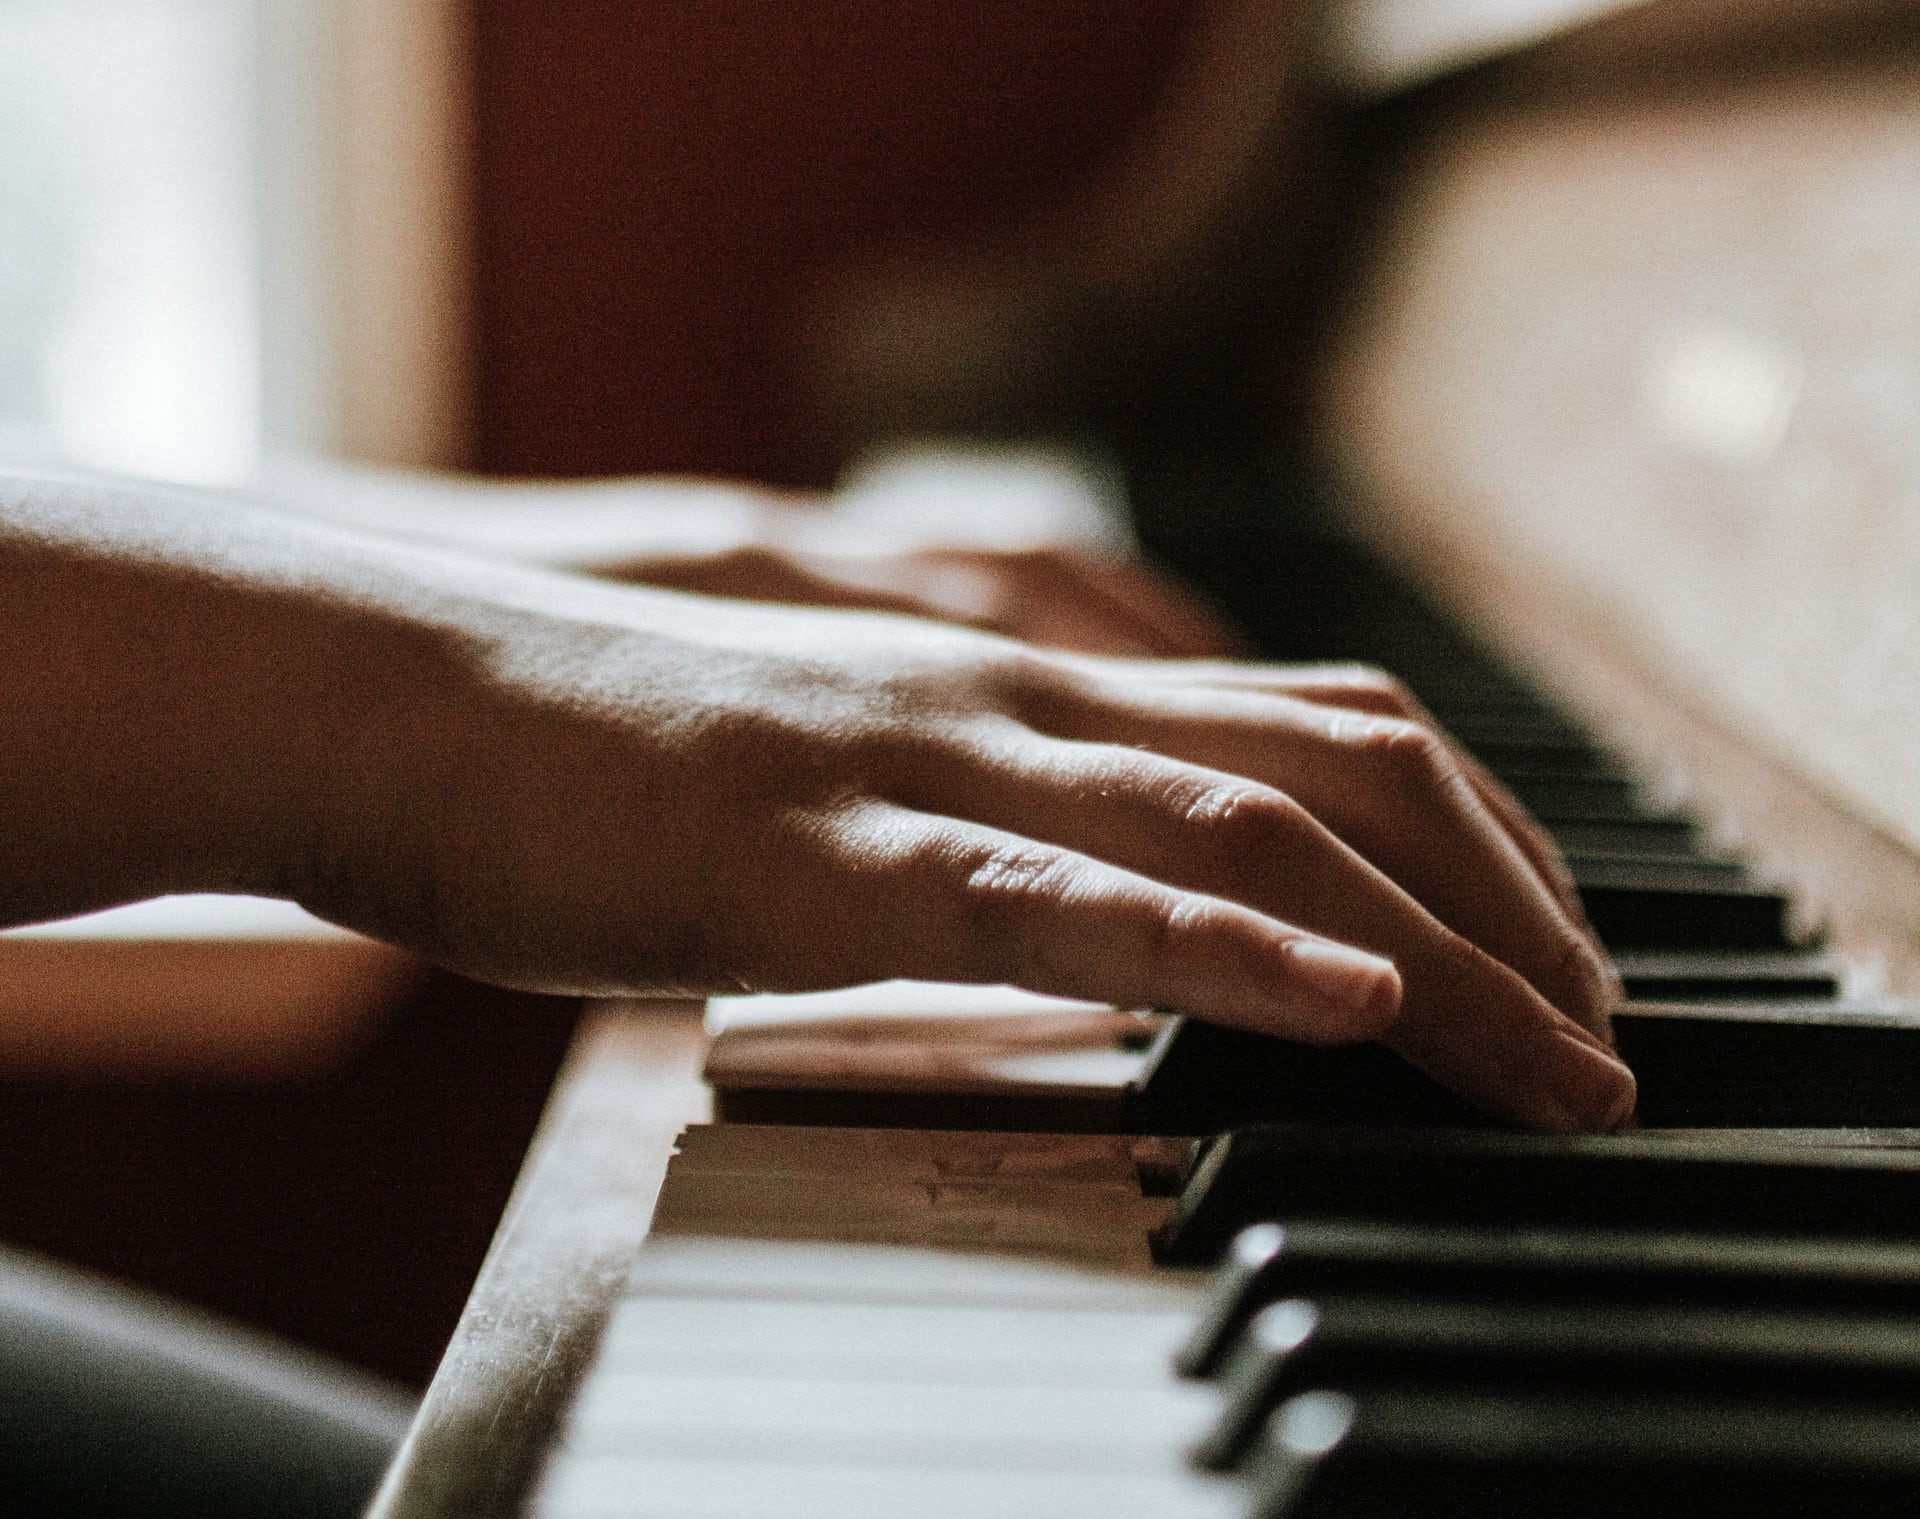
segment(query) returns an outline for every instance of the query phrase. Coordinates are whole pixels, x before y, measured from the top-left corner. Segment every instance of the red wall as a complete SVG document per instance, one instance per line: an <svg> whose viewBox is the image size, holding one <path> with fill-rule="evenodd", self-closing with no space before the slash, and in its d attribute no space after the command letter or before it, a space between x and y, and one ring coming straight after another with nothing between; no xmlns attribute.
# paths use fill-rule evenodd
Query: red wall
<svg viewBox="0 0 1920 1519"><path fill-rule="evenodd" d="M809 437L797 330L820 278L859 251L963 234L1038 206L1107 149L1148 106L1189 4L1178 0L572 0L476 0L476 465L498 473L723 472L797 483L817 479L831 464Z"/></svg>

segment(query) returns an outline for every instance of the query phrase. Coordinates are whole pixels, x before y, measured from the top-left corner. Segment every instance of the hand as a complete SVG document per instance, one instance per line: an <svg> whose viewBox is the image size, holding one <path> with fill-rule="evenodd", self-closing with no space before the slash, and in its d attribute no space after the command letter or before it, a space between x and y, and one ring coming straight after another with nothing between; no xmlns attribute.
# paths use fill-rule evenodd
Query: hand
<svg viewBox="0 0 1920 1519"><path fill-rule="evenodd" d="M1613 986L1569 908L1550 848L1387 680L1365 672L1155 663L1046 652L985 633L874 613L781 608L642 590L369 538L190 493L25 476L0 484L0 709L0 923L30 922L169 891L236 890L290 896L336 920L494 981L573 993L803 990L894 977L1015 984L1323 1042L1379 1038L1489 1112L1546 1128L1608 1128L1631 1111L1633 1081L1603 1042Z"/></svg>
<svg viewBox="0 0 1920 1519"><path fill-rule="evenodd" d="M979 633L880 615L755 607L558 580L510 616L486 607L471 622L457 667L411 683L410 718L357 773L373 785L337 817L321 861L295 893L322 913L486 978L540 989L594 993L802 990L894 977L1013 983L1041 992L1162 1008L1316 1043L1378 1038L1492 1114L1549 1129L1608 1128L1631 1113L1633 1081L1604 1044L1613 983L1569 909L1556 857L1514 805L1427 725L1391 683L1365 672L1134 662L1046 653Z"/></svg>
<svg viewBox="0 0 1920 1519"><path fill-rule="evenodd" d="M1048 647L1119 656L1221 656L1242 652L1232 632L1190 594L1140 563L1102 560L1064 547L999 550L946 548L863 554L831 553L753 543L711 553L659 554L630 558L599 572L612 579L739 599L896 612L975 627Z"/></svg>

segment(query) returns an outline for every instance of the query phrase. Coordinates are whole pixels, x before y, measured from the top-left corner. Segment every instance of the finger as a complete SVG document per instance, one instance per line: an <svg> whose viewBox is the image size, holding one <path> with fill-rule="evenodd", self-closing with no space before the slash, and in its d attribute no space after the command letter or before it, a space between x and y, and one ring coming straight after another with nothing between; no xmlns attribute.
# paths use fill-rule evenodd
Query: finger
<svg viewBox="0 0 1920 1519"><path fill-rule="evenodd" d="M758 545L748 545L715 554L664 555L628 561L602 575L631 583L735 599L798 605L871 610L924 616L941 614L910 593L821 572L773 549Z"/></svg>
<svg viewBox="0 0 1920 1519"><path fill-rule="evenodd" d="M1561 1009L1602 1039L1609 1037L1613 987L1596 946L1545 885L1517 844L1483 804L1452 752L1432 731L1396 718L1379 718L1258 692L1113 682L1064 695L1035 724L1058 737L1135 746L1262 783L1296 798L1310 813L1425 905L1441 922L1521 973Z"/></svg>
<svg viewBox="0 0 1920 1519"><path fill-rule="evenodd" d="M1404 685L1382 670L1359 664L1269 665L1196 660L1183 666L1140 662L1128 666L1133 674L1164 683L1208 684L1231 689L1266 691L1311 702L1409 719L1446 733ZM1571 917L1592 937L1577 885L1552 837L1474 756L1449 738L1457 760L1478 795Z"/></svg>
<svg viewBox="0 0 1920 1519"><path fill-rule="evenodd" d="M1467 750L1449 737L1455 757L1485 805L1508 832L1566 909L1584 929L1588 925L1576 881L1552 838L1507 789ZM1402 683L1381 671L1362 666L1322 666L1307 669L1289 692L1306 700L1413 720L1444 734L1445 730Z"/></svg>
<svg viewBox="0 0 1920 1519"><path fill-rule="evenodd" d="M1112 626L1128 629L1141 651L1162 657L1187 658L1230 656L1244 651L1244 642L1198 599L1170 579L1135 561L1095 561L1082 554L1057 550L1034 556L1035 564L1049 563L1062 582L1070 584L1087 606L1097 609Z"/></svg>
<svg viewBox="0 0 1920 1519"><path fill-rule="evenodd" d="M1612 1128L1632 1110L1632 1078L1595 1038L1556 1009L1521 976L1450 929L1340 841L1296 801L1268 787L1224 773L1128 749L1009 739L995 766L995 784L960 797L940 794L942 771L928 771L926 804L961 807L992 828L1032 837L1171 886L1244 905L1270 919L1290 923L1392 959L1402 977L1401 1013L1384 1040L1445 1085L1494 1114L1546 1129Z"/></svg>
<svg viewBox="0 0 1920 1519"><path fill-rule="evenodd" d="M777 951L786 978L815 985L893 977L1013 984L1034 991L1134 1006L1178 1007L1233 1026L1319 1043L1373 1038L1398 1016L1399 979L1388 962L1238 905L1153 881L1101 860L976 823L868 801L835 813L819 830L818 852L834 890L822 893L817 872L797 878L798 910L815 927L800 947Z"/></svg>

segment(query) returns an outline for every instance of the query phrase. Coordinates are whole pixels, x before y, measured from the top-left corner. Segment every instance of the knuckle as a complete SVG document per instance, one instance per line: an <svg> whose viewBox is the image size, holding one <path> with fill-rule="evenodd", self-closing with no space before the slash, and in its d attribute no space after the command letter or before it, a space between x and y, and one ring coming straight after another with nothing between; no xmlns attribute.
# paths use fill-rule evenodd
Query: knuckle
<svg viewBox="0 0 1920 1519"><path fill-rule="evenodd" d="M1007 843L965 853L958 861L956 899L975 972L983 980L1020 983L1036 968L1037 942L1033 920L1037 912L1057 905L1074 891L1073 870L1066 858L1043 847L1021 843Z"/></svg>
<svg viewBox="0 0 1920 1519"><path fill-rule="evenodd" d="M1110 705L1096 678L1086 670L1054 654L1012 642L988 656L982 668L986 692L996 708L1031 725L1045 726L1069 714L1094 710Z"/></svg>
<svg viewBox="0 0 1920 1519"><path fill-rule="evenodd" d="M1448 742L1433 729L1417 722L1396 718L1376 718L1352 725L1341 736L1371 763L1373 770L1406 791L1430 798L1471 789L1469 780Z"/></svg>
<svg viewBox="0 0 1920 1519"><path fill-rule="evenodd" d="M1188 827L1235 839L1250 835L1266 836L1297 831L1306 817L1306 811L1297 801L1281 792L1249 782L1222 780L1205 783L1181 800L1181 819Z"/></svg>
<svg viewBox="0 0 1920 1519"><path fill-rule="evenodd" d="M1380 667L1359 663L1314 666L1309 672L1321 689L1358 710L1378 714L1414 718L1423 710L1409 688L1398 678Z"/></svg>
<svg viewBox="0 0 1920 1519"><path fill-rule="evenodd" d="M1063 884L1060 858L1043 849L1021 844L996 845L967 863L962 888L966 897L992 912L1003 907L1019 909L1057 896Z"/></svg>
<svg viewBox="0 0 1920 1519"><path fill-rule="evenodd" d="M1420 710L1418 702L1408 687L1397 677L1377 666L1359 665L1351 668L1350 677L1357 689L1373 696L1382 704L1404 715L1410 715Z"/></svg>
<svg viewBox="0 0 1920 1519"><path fill-rule="evenodd" d="M1277 860L1297 851L1304 841L1321 830L1309 811L1296 800L1282 792L1249 783L1222 781L1207 785L1185 798L1180 812L1183 826L1196 837L1195 844L1220 877L1240 888L1269 877Z"/></svg>
<svg viewBox="0 0 1920 1519"><path fill-rule="evenodd" d="M1155 984L1170 976L1173 969L1191 958L1189 947L1215 926L1219 916L1218 906L1202 897L1180 892L1167 903L1157 904L1145 914L1139 968L1148 984Z"/></svg>

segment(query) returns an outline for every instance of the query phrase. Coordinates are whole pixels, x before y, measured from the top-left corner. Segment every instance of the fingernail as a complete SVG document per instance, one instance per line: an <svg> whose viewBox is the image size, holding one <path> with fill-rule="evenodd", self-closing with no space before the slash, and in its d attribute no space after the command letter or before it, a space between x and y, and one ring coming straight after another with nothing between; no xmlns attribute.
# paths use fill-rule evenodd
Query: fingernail
<svg viewBox="0 0 1920 1519"><path fill-rule="evenodd" d="M1334 1041L1373 1039L1387 1030L1398 1017L1401 998L1401 979L1392 961L1351 946L1323 939L1302 938L1289 941L1288 956L1293 981L1315 995L1325 1004L1328 1017L1323 1036ZM1297 1019L1300 1010L1297 1002L1289 1002L1287 1011Z"/></svg>
<svg viewBox="0 0 1920 1519"><path fill-rule="evenodd" d="M1548 1045L1547 1070L1542 1072L1553 1103L1567 1127L1575 1130L1609 1132L1619 1128L1632 1117L1637 1099L1637 1085L1631 1072L1624 1064L1586 1039L1557 1031Z"/></svg>

